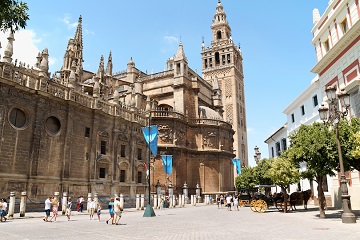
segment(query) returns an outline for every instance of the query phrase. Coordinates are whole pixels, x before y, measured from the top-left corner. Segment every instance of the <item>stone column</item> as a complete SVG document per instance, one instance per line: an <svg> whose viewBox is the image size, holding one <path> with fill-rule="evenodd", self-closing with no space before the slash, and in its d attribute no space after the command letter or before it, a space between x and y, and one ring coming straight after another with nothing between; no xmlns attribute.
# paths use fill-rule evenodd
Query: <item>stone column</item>
<svg viewBox="0 0 360 240"><path fill-rule="evenodd" d="M120 206L123 210L124 208L124 195L122 194L120 194Z"/></svg>
<svg viewBox="0 0 360 240"><path fill-rule="evenodd" d="M188 186L186 182L185 182L183 186L183 194L185 198L184 203L184 204L188 204Z"/></svg>
<svg viewBox="0 0 360 240"><path fill-rule="evenodd" d="M140 209L143 210L144 210L145 206L145 195L143 194L141 194L141 198L140 201L141 199L140 204L141 202Z"/></svg>
<svg viewBox="0 0 360 240"><path fill-rule="evenodd" d="M21 196L20 209L20 217L25 217L26 208L26 204L27 192L21 192Z"/></svg>
<svg viewBox="0 0 360 240"><path fill-rule="evenodd" d="M62 207L62 215L65 215L67 204L67 196L68 198L67 192L63 192Z"/></svg>
<svg viewBox="0 0 360 240"><path fill-rule="evenodd" d="M96 193L94 193L94 201L97 202L99 201L98 196L98 194Z"/></svg>
<svg viewBox="0 0 360 240"><path fill-rule="evenodd" d="M88 203L89 202L92 196L92 194L90 193L88 193L87 199L88 197L87 202ZM86 204L86 209L88 214L90 211L90 209L88 204Z"/></svg>
<svg viewBox="0 0 360 240"><path fill-rule="evenodd" d="M10 199L8 212L8 216L9 218L13 218L14 214L15 204L15 192L10 192Z"/></svg>
<svg viewBox="0 0 360 240"><path fill-rule="evenodd" d="M174 196L173 191L173 185L170 183L168 187L169 197L169 203L170 201L169 207L172 208L175 206L173 203Z"/></svg>
<svg viewBox="0 0 360 240"><path fill-rule="evenodd" d="M136 210L139 210L140 208L140 194L136 194L136 207L135 205Z"/></svg>

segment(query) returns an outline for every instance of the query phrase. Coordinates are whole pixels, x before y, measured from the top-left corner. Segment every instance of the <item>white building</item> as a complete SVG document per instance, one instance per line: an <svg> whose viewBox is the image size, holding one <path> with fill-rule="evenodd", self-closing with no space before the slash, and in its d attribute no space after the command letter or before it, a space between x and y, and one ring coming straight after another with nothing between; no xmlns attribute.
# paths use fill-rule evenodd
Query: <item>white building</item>
<svg viewBox="0 0 360 240"><path fill-rule="evenodd" d="M278 155L272 153L274 146L280 145L283 140L285 131L282 127L286 126L286 136L288 136L298 129L301 124L308 125L319 120L318 111L318 106L327 101L325 90L327 86L336 86L338 91L344 89L349 93L351 98L350 113L350 117L360 117L360 95L359 91L360 81L359 67L360 69L360 6L358 0L350 0L346 1L340 0L335 1L331 0L324 14L321 17L318 10L314 8L313 15L313 20L314 26L312 30L313 36L312 43L315 47L317 62L311 71L317 75L308 88L299 96L283 111L287 116L287 123L264 141L268 144L269 154L270 157ZM339 176L332 178L328 177L326 182L323 183L327 200L331 200L331 205L336 207L341 208L341 192L339 186ZM356 171L346 173L349 185L349 192L353 209L360 209L360 173ZM302 181L302 189L308 189L306 181ZM315 197L317 195L315 182L313 188ZM296 187L292 187L291 192L296 190Z"/></svg>

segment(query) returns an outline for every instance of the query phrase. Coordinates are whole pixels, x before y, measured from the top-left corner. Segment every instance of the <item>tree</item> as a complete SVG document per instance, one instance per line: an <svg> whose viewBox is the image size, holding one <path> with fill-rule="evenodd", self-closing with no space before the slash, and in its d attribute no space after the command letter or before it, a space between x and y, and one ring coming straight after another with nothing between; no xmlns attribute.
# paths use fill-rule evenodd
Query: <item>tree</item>
<svg viewBox="0 0 360 240"><path fill-rule="evenodd" d="M242 169L242 173L240 175L236 177L235 181L235 185L238 190L245 189L252 191L258 183L258 181L255 174L255 169L252 167L245 167Z"/></svg>
<svg viewBox="0 0 360 240"><path fill-rule="evenodd" d="M314 180L318 183L318 194L320 218L325 218L325 198L323 188L323 180L328 175L332 176L335 175L334 170L339 166L338 158L338 154L334 130L330 130L329 127L322 123L315 122L311 125L301 125L299 129L295 133L290 136L290 147L284 154L296 164L302 162L306 162L307 166L307 171L304 173L309 179Z"/></svg>
<svg viewBox="0 0 360 240"><path fill-rule="evenodd" d="M338 125L339 133L339 137L343 154L344 168L345 171L350 171L355 169L360 171L360 157L357 153L360 149L360 144L359 140L360 132L360 119L356 118L352 118L351 120L344 120L340 121Z"/></svg>
<svg viewBox="0 0 360 240"><path fill-rule="evenodd" d="M27 4L23 2L15 0L1 0L0 3L0 19L1 25L0 30L4 32L8 29L9 29L13 32L20 29L21 28L25 28L26 26L26 21L29 20L29 15L27 14L28 8Z"/></svg>
<svg viewBox="0 0 360 240"><path fill-rule="evenodd" d="M288 158L284 156L280 156L272 161L270 167L270 168L267 173L267 176L276 184L280 186L284 195L284 211L286 214L287 210L287 195L286 190L290 184L292 184L298 182L300 178L300 174L294 163Z"/></svg>
<svg viewBox="0 0 360 240"><path fill-rule="evenodd" d="M271 166L271 161L272 163L273 159L269 159L263 158L264 159L260 160L255 168L255 172L259 185L272 185L273 183L273 181L269 178L267 173L269 170ZM267 196L267 192L271 189L269 188L265 188L266 193L265 193Z"/></svg>

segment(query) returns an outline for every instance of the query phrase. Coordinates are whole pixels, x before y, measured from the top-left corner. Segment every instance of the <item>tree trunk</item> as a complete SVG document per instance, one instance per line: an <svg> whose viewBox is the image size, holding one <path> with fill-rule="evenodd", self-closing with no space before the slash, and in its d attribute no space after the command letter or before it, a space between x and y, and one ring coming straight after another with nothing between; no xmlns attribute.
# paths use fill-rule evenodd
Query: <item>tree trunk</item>
<svg viewBox="0 0 360 240"><path fill-rule="evenodd" d="M319 204L320 218L324 218L326 217L325 213L325 209L326 203L323 188L323 180L324 176L319 176L317 177L318 189L318 198Z"/></svg>
<svg viewBox="0 0 360 240"><path fill-rule="evenodd" d="M282 186L281 187L283 194L284 198L283 207L284 205L284 210L283 208L284 213L287 213L287 201L288 203L287 199L288 197L287 195L286 188Z"/></svg>

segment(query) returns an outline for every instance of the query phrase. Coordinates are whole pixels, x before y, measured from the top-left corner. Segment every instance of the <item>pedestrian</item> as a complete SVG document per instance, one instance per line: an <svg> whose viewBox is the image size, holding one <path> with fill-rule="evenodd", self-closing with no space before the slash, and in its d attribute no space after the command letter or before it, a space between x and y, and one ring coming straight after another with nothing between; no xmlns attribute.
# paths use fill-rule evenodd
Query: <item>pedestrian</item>
<svg viewBox="0 0 360 240"><path fill-rule="evenodd" d="M220 207L222 208L224 204L224 199L223 195L221 195L220 200Z"/></svg>
<svg viewBox="0 0 360 240"><path fill-rule="evenodd" d="M220 207L220 196L218 196L216 200L217 202L217 206L219 210Z"/></svg>
<svg viewBox="0 0 360 240"><path fill-rule="evenodd" d="M55 223L57 218L58 212L59 202L57 197L54 197L51 202L52 206L52 211L53 215L50 220L51 223L52 221L53 218Z"/></svg>
<svg viewBox="0 0 360 240"><path fill-rule="evenodd" d="M161 197L160 209L163 210L165 203L165 201L163 197Z"/></svg>
<svg viewBox="0 0 360 240"><path fill-rule="evenodd" d="M5 222L7 219L6 217L7 213L7 203L6 199L2 198L1 201L1 210L0 219L2 223L3 219L4 219Z"/></svg>
<svg viewBox="0 0 360 240"><path fill-rule="evenodd" d="M98 201L97 204L97 213L98 221L100 221L101 209L101 205Z"/></svg>
<svg viewBox="0 0 360 240"><path fill-rule="evenodd" d="M112 197L109 202L109 205L108 205L110 217L108 220L106 220L107 225L110 219L112 220L112 224L114 224L114 200Z"/></svg>
<svg viewBox="0 0 360 240"><path fill-rule="evenodd" d="M50 215L50 213L52 206L51 201L51 197L49 196L45 201L45 218L44 216L43 221L48 222L48 219Z"/></svg>
<svg viewBox="0 0 360 240"><path fill-rule="evenodd" d="M118 196L115 200L114 204L115 220L115 224L118 225L120 224L118 223L121 218L123 209L122 208L120 205L120 199Z"/></svg>
<svg viewBox="0 0 360 240"><path fill-rule="evenodd" d="M233 198L233 202L234 210L236 208L239 212L239 201L238 196L236 196Z"/></svg>
<svg viewBox="0 0 360 240"><path fill-rule="evenodd" d="M65 214L67 216L68 220L69 221L70 221L71 211L72 206L72 202L71 197L68 197L68 201Z"/></svg>
<svg viewBox="0 0 360 240"><path fill-rule="evenodd" d="M89 218L91 220L93 220L95 211L95 202L93 198L89 198L88 204L89 214L90 215Z"/></svg>
<svg viewBox="0 0 360 240"><path fill-rule="evenodd" d="M231 208L232 203L233 199L232 201L232 196L229 194L226 198L226 204L228 211L232 211Z"/></svg>
<svg viewBox="0 0 360 240"><path fill-rule="evenodd" d="M79 202L79 211L82 212L83 212L83 209L85 200L82 195L81 197L80 195Z"/></svg>
<svg viewBox="0 0 360 240"><path fill-rule="evenodd" d="M211 204L213 204L213 199L211 195L209 198L210 205Z"/></svg>

